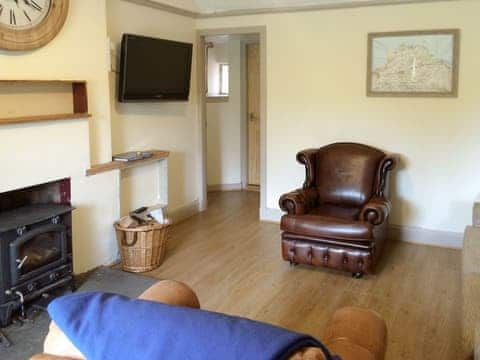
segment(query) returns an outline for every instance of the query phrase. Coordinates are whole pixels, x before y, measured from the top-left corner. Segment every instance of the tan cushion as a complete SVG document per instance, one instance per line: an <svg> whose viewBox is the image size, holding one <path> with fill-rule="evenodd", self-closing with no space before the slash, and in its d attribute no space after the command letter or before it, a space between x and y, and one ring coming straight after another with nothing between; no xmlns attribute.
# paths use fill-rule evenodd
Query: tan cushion
<svg viewBox="0 0 480 360"><path fill-rule="evenodd" d="M357 307L345 307L336 311L330 320L325 333L324 340L325 345L344 360L383 360L385 355L387 340L387 329L384 320L375 312L371 310Z"/></svg>
<svg viewBox="0 0 480 360"><path fill-rule="evenodd" d="M366 349L354 343L347 339L338 339L334 341L329 343L328 342L328 347L332 354L340 355L343 360L378 360L373 353Z"/></svg>
<svg viewBox="0 0 480 360"><path fill-rule="evenodd" d="M162 280L149 288L138 297L140 299L158 302L168 304L194 308L200 309L200 303L196 295L190 287L183 283L172 280Z"/></svg>
<svg viewBox="0 0 480 360"><path fill-rule="evenodd" d="M65 357L56 356L48 354L37 354L30 358L30 360L76 360L76 359Z"/></svg>
<svg viewBox="0 0 480 360"><path fill-rule="evenodd" d="M308 348L304 348L298 351L293 355L288 359L290 360L325 360L325 358L321 350L317 348L309 347Z"/></svg>

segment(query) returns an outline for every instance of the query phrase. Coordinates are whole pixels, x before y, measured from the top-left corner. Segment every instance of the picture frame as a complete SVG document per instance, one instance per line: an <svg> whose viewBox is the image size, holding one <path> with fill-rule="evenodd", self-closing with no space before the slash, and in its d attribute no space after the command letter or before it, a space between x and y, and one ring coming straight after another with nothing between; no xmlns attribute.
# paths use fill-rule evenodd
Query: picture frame
<svg viewBox="0 0 480 360"><path fill-rule="evenodd" d="M434 30L387 32L368 33L367 85L367 96L372 97L458 97L460 29L441 29Z"/></svg>

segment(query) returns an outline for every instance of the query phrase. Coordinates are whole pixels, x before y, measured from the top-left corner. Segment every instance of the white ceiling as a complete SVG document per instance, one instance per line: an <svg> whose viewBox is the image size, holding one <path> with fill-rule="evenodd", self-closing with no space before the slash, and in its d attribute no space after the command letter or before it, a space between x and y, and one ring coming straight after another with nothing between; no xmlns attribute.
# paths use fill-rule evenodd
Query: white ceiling
<svg viewBox="0 0 480 360"><path fill-rule="evenodd" d="M412 2L412 0L152 0L161 3L166 4L191 11L207 14L235 11L259 10L285 8L296 8L317 6L348 5L365 5L365 3L373 3L377 4L382 3L390 4L393 3Z"/></svg>

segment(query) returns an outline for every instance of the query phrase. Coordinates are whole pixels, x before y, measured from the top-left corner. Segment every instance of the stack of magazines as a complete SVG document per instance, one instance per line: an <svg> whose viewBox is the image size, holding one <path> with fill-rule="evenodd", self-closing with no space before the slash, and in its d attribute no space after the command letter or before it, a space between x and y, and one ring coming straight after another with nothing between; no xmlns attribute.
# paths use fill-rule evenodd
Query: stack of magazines
<svg viewBox="0 0 480 360"><path fill-rule="evenodd" d="M143 152L139 151L138 152L132 151L134 152L128 152L112 156L112 160L115 161L128 162L132 161L145 159L150 157L153 156L153 152L149 152L147 151Z"/></svg>

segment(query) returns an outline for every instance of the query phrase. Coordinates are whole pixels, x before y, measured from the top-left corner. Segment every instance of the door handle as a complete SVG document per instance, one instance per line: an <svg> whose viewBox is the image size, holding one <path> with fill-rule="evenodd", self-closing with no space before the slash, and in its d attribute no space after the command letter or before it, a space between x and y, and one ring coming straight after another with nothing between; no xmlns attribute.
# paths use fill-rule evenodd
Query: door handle
<svg viewBox="0 0 480 360"><path fill-rule="evenodd" d="M257 118L252 111L249 115L249 120L251 121L255 121Z"/></svg>

